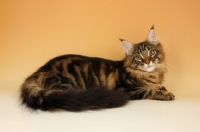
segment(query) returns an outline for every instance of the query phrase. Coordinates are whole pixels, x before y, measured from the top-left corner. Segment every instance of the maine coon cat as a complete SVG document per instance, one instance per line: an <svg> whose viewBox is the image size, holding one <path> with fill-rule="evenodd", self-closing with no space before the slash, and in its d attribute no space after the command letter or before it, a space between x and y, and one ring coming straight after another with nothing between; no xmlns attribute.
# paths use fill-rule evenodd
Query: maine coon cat
<svg viewBox="0 0 200 132"><path fill-rule="evenodd" d="M70 111L94 110L97 109L119 107L125 105L130 100L142 99L163 100L174 100L174 95L166 90L163 86L164 76L166 70L165 55L161 44L157 39L153 26L150 30L146 40L140 43L136 44L120 39L125 50L125 58L120 61L116 61L93 57L89 57L78 55L63 55L52 59L27 78L20 88L22 103L33 109L50 110L50 111L55 110L62 109Z"/></svg>

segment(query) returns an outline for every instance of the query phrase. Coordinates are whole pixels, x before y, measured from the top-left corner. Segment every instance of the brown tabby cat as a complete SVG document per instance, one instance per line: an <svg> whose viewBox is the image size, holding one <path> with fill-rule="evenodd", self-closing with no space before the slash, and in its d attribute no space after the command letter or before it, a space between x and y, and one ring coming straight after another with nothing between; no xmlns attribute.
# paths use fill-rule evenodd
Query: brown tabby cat
<svg viewBox="0 0 200 132"><path fill-rule="evenodd" d="M26 79L21 88L21 95L22 103L33 109L50 110L55 110L62 109L70 111L79 111L91 109L97 109L119 107L125 105L129 99L133 100L140 99L167 100L174 100L174 95L166 90L162 85L166 68L164 52L162 46L158 41L153 26L150 30L146 41L137 44L133 44L125 40L121 39L126 55L124 59L120 61L115 61L99 58L89 57L78 55L65 55L57 57L51 60Z"/></svg>

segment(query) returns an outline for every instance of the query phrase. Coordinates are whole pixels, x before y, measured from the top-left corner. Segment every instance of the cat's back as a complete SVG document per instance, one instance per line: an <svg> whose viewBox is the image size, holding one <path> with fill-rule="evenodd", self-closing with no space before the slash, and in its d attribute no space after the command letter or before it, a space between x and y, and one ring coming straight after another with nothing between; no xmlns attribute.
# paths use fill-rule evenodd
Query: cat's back
<svg viewBox="0 0 200 132"><path fill-rule="evenodd" d="M56 57L47 62L47 63L38 69L31 77L35 77L36 76L40 80L44 80L44 87L49 87L53 84L57 83L64 85L72 86L79 87L85 89L89 87L96 86L106 86L111 89L113 89L114 88L116 84L116 80L118 80L118 77L119 67L122 67L122 61L114 61L106 59L95 57L90 57L79 55L70 54L68 55L64 55Z"/></svg>
<svg viewBox="0 0 200 132"><path fill-rule="evenodd" d="M64 55L58 56L50 60L41 67L39 68L37 72L45 72L50 71L56 68L57 70L61 71L65 70L62 68L68 68L76 66L82 68L89 66L93 68L94 69L100 69L101 66L105 68L110 67L111 67L115 66L116 62L117 64L121 61L115 61L98 57L90 57L81 55L71 54L66 54L68 55Z"/></svg>

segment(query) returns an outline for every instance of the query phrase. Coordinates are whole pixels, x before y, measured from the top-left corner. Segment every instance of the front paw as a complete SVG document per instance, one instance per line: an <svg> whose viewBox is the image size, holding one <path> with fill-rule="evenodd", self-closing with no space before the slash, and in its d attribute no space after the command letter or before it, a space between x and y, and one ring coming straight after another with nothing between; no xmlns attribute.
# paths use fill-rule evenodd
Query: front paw
<svg viewBox="0 0 200 132"><path fill-rule="evenodd" d="M175 96L170 92L168 92L164 94L164 100L168 101L171 100L175 100Z"/></svg>
<svg viewBox="0 0 200 132"><path fill-rule="evenodd" d="M174 100L175 98L175 96L170 92L163 90L157 90L155 95L155 99L167 101Z"/></svg>

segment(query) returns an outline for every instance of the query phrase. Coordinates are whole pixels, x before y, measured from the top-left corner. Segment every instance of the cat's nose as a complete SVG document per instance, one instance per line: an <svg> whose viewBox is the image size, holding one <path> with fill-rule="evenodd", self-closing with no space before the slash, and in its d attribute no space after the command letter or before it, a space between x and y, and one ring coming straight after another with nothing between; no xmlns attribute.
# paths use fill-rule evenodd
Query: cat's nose
<svg viewBox="0 0 200 132"><path fill-rule="evenodd" d="M144 61L145 64L149 65L150 63L150 57L145 57L143 61Z"/></svg>

